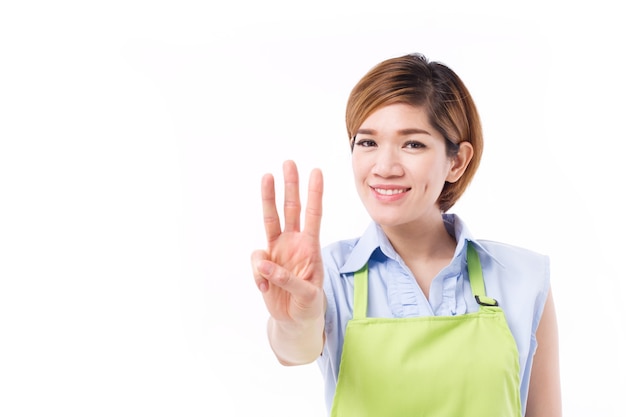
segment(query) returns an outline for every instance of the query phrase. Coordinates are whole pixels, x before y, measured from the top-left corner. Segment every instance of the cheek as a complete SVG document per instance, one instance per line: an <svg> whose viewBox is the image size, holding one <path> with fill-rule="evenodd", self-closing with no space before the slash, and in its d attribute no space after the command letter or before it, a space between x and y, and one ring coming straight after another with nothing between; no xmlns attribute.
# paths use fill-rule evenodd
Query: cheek
<svg viewBox="0 0 626 417"><path fill-rule="evenodd" d="M354 177L357 182L365 176L364 172L366 172L365 165L363 159L364 158L358 158L353 155L352 158L352 169Z"/></svg>
<svg viewBox="0 0 626 417"><path fill-rule="evenodd" d="M439 170L435 163L431 160L424 159L416 162L412 161L411 167L410 169L414 178L420 178L425 181L429 181L434 178L438 176Z"/></svg>
<svg viewBox="0 0 626 417"><path fill-rule="evenodd" d="M437 161L433 161L427 162L425 161L414 168L413 173L414 177L422 182L431 186L437 186L437 187L445 182L449 171L449 164L443 164Z"/></svg>

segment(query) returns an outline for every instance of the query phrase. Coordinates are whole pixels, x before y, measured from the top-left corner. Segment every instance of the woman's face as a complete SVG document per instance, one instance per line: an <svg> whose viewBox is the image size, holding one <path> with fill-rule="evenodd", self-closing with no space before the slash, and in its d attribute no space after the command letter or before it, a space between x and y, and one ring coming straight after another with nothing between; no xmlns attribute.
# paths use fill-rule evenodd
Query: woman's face
<svg viewBox="0 0 626 417"><path fill-rule="evenodd" d="M361 199L371 217L382 226L394 227L422 221L429 221L436 217L440 219L441 215L437 202L445 181L456 181L457 177L453 173L454 159L447 157L445 139L429 122L426 112L422 108L401 103L382 107L370 115L358 129L354 143L352 162L356 186Z"/></svg>

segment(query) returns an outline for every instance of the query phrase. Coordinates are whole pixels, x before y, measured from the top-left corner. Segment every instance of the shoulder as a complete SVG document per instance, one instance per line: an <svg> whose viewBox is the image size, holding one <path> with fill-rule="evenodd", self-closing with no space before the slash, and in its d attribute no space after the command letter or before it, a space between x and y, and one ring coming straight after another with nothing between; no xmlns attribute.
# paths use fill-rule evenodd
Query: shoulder
<svg viewBox="0 0 626 417"><path fill-rule="evenodd" d="M545 272L549 269L549 257L545 255L530 249L501 242L481 239L477 241L483 250L485 256L481 257L481 261L492 261L490 266L497 269L499 268L512 271Z"/></svg>
<svg viewBox="0 0 626 417"><path fill-rule="evenodd" d="M550 262L548 256L526 248L505 243L486 240L478 240L483 251L479 251L486 286L493 288L498 296L494 296L508 306L508 313L525 311L536 318L540 315L550 287ZM520 314L511 314L512 318Z"/></svg>
<svg viewBox="0 0 626 417"><path fill-rule="evenodd" d="M339 270L345 263L354 249L360 238L353 238L337 241L329 244L322 248L322 255L324 263L328 269L328 267Z"/></svg>
<svg viewBox="0 0 626 417"><path fill-rule="evenodd" d="M480 239L476 241L487 251L493 256L497 258L501 258L502 261L512 261L521 259L528 260L534 260L539 261L548 259L547 255L538 252L527 248L506 243L490 240Z"/></svg>
<svg viewBox="0 0 626 417"><path fill-rule="evenodd" d="M337 241L326 246L322 250L323 261L327 269L347 274L357 271L368 261L371 256L386 238L377 225L372 221L362 236Z"/></svg>

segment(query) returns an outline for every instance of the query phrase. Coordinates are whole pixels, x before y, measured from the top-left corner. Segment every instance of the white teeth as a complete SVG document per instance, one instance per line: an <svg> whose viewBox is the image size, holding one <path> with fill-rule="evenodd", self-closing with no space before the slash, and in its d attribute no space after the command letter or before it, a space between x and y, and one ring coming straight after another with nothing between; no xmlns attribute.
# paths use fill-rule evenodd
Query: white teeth
<svg viewBox="0 0 626 417"><path fill-rule="evenodd" d="M385 195L393 195L402 193L406 191L406 189L383 189L375 188L375 191L380 194Z"/></svg>

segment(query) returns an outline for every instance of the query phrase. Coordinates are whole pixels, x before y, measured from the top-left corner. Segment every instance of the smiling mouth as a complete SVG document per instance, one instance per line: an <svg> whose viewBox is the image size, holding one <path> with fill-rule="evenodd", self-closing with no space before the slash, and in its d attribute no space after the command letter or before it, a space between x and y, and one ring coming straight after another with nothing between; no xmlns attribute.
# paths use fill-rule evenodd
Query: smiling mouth
<svg viewBox="0 0 626 417"><path fill-rule="evenodd" d="M411 189L409 188L397 188L391 189L373 188L374 191L379 194L384 195L395 195L407 192Z"/></svg>

